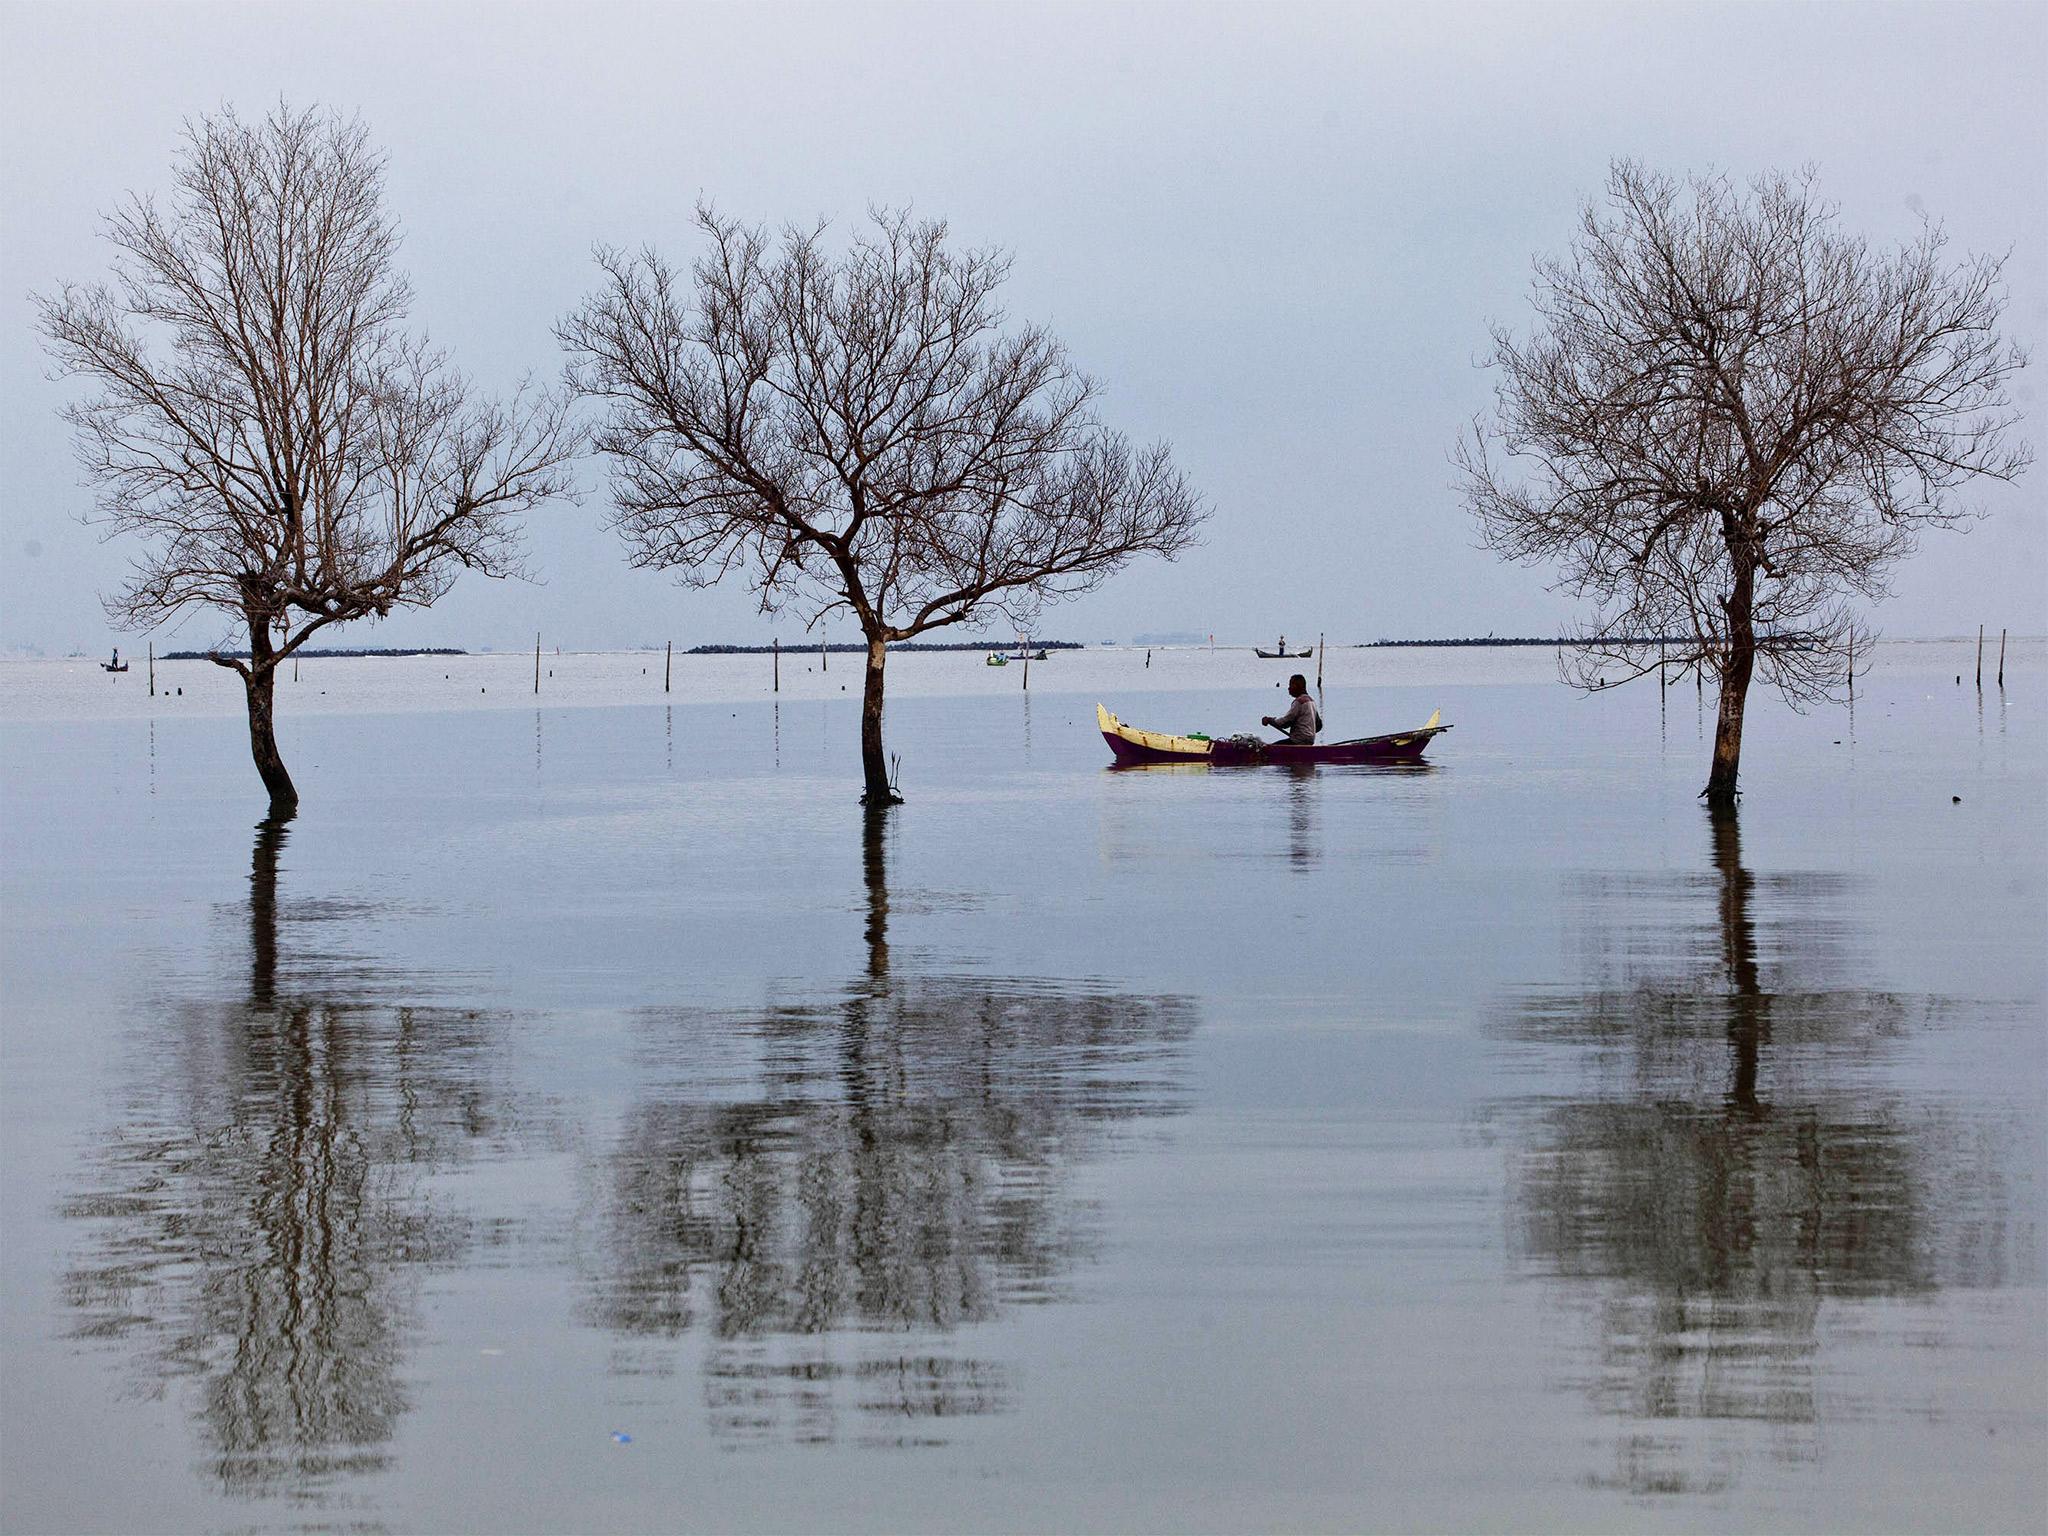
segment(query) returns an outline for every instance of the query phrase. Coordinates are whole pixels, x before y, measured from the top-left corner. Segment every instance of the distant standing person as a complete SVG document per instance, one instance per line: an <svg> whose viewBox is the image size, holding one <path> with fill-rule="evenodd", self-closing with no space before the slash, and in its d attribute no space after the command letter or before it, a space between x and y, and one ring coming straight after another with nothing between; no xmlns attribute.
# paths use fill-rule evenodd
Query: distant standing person
<svg viewBox="0 0 2048 1536"><path fill-rule="evenodd" d="M1309 697L1306 679L1303 674L1293 674L1287 682L1291 701L1288 709L1279 716L1261 717L1261 724L1285 731L1285 739L1288 744L1312 745L1322 725L1322 720L1313 700Z"/></svg>

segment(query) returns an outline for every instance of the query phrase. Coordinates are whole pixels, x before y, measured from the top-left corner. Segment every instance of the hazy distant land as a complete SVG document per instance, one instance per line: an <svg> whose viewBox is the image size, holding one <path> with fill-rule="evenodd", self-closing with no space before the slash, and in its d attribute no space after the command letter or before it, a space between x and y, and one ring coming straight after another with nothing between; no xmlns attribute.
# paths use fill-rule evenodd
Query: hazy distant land
<svg viewBox="0 0 2048 1536"><path fill-rule="evenodd" d="M1351 649L1414 647L1559 647L1585 644L1584 639L1563 637L1486 637L1384 638L1369 642L1341 642L1332 648ZM485 654L519 654L517 650L498 652L487 646L475 654L463 647L411 647L307 648L293 654L304 659L348 659ZM867 649L863 642L833 642L821 644L729 643L700 643L679 653L685 655L726 655L769 654L779 649L796 653L861 654ZM914 641L890 643L891 652L973 652L1008 649L1019 642L983 639L958 641ZM246 647L203 650L185 649L160 653L158 661L207 660L214 656L247 660ZM1032 640L1024 643L1034 650L1073 651L1087 648L1088 643L1068 640ZM1219 648L1211 641L1151 641L1140 636L1129 643L1134 646ZM1605 640L1610 644L1682 644L1682 637L1647 637ZM1223 649L1245 649L1247 641L1225 642ZM1110 647L1118 642L1105 641L1098 644Z"/></svg>

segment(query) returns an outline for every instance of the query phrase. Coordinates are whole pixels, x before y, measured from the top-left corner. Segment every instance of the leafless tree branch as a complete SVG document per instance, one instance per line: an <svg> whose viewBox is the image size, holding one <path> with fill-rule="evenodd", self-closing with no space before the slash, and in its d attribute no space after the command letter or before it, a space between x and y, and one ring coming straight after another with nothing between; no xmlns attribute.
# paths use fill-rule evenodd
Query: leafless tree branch
<svg viewBox="0 0 2048 1536"><path fill-rule="evenodd" d="M1098 385L1073 366L1064 347L1039 326L1008 327L995 297L1011 265L1004 253L951 247L945 225L884 208L835 256L821 225L769 234L699 206L706 252L684 276L655 251L598 250L602 286L559 327L573 389L606 407L595 445L613 461L614 524L637 566L667 569L699 587L744 571L769 612L794 603L808 621L843 605L861 624L871 655L864 748L870 797L888 793L880 749L881 656L886 643L994 613L1026 626L1046 603L1093 588L1138 555L1174 556L1191 544L1205 509L1162 445L1140 450L1097 420Z"/></svg>
<svg viewBox="0 0 2048 1536"><path fill-rule="evenodd" d="M325 626L433 603L463 568L500 576L519 572L519 514L573 490L567 467L582 445L564 397L528 383L507 404L480 399L440 351L404 329L412 290L395 265L398 227L382 206L384 163L359 120L281 105L256 122L229 111L190 124L168 201L134 196L105 223L114 256L112 280L64 287L36 300L46 344L62 375L86 380L94 391L65 409L106 530L142 541L130 578L105 604L124 627L152 627L194 607L224 610L247 632L250 662L215 656L250 685L252 749L275 802L297 801L270 732L270 685L276 664Z"/></svg>
<svg viewBox="0 0 2048 1536"><path fill-rule="evenodd" d="M1925 529L1954 526L1973 515L1957 494L1973 478L2015 479L2031 461L2007 385L2027 357L1996 332L2005 301L1999 258L1950 258L1938 225L1897 250L1881 251L1838 228L1836 210L1816 195L1813 173L1763 176L1741 191L1718 175L1677 180L1624 161L1611 168L1605 202L1585 206L1568 256L1537 261L1531 296L1538 323L1527 338L1497 327L1487 361L1498 373L1494 419L1477 422L1454 452L1464 498L1490 548L1512 559L1556 567L1560 587L1592 605L1571 675L1586 686L1613 664L1637 675L1653 666L1656 637L1689 637L1690 651L1668 659L1712 667L1723 698L1709 797L1733 800L1744 698L1755 671L1796 703L1830 696L1846 682L1846 657L1870 643L1850 604L1882 599L1891 569Z"/></svg>

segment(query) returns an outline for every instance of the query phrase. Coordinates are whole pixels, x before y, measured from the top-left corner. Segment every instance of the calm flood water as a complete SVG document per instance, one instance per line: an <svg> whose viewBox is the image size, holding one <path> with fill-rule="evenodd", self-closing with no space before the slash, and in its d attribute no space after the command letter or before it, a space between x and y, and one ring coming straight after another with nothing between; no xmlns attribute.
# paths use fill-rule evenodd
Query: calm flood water
<svg viewBox="0 0 2048 1536"><path fill-rule="evenodd" d="M313 664L280 709L303 812L269 825L216 668L111 680L61 662L0 666L4 960L0 1522L11 1530L2039 1528L2048 1517L2048 960L2048 648L2027 643L1980 704L1966 647L1886 645L1849 712L1753 711L1739 820L1714 822L1696 803L1710 722L1690 683L1576 699L1528 652L1334 652L1328 714L1339 735L1451 720L1428 768L1108 772L1093 703L1160 730L1237 729L1273 709L1275 668L1203 653L1091 652L997 673L974 656L898 658L889 724L910 804L875 822L854 805L856 704L789 656L777 704L761 657L691 664L665 699L645 657L552 658L536 709L529 657Z"/></svg>

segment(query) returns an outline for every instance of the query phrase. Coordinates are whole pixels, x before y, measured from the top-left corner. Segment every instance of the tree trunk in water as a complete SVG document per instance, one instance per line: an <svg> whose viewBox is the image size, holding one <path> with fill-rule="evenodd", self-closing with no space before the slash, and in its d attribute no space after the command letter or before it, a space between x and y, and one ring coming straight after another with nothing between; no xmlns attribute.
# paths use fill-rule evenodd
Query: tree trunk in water
<svg viewBox="0 0 2048 1536"><path fill-rule="evenodd" d="M1729 651L1720 669L1721 681L1713 755L1709 779L1703 792L1711 808L1732 808L1736 802L1742 732L1747 692L1753 675L1755 656L1753 621L1753 572L1741 571L1726 605L1729 622Z"/></svg>
<svg viewBox="0 0 2048 1536"><path fill-rule="evenodd" d="M884 692L885 641L871 637L868 642L861 725L861 744L864 778L863 802L873 808L900 802L890 785L882 741L882 724Z"/></svg>
<svg viewBox="0 0 2048 1536"><path fill-rule="evenodd" d="M274 661L252 657L251 670L245 679L252 755L256 766L270 797L271 814L275 816L289 816L297 808L299 796L278 752L274 731Z"/></svg>

